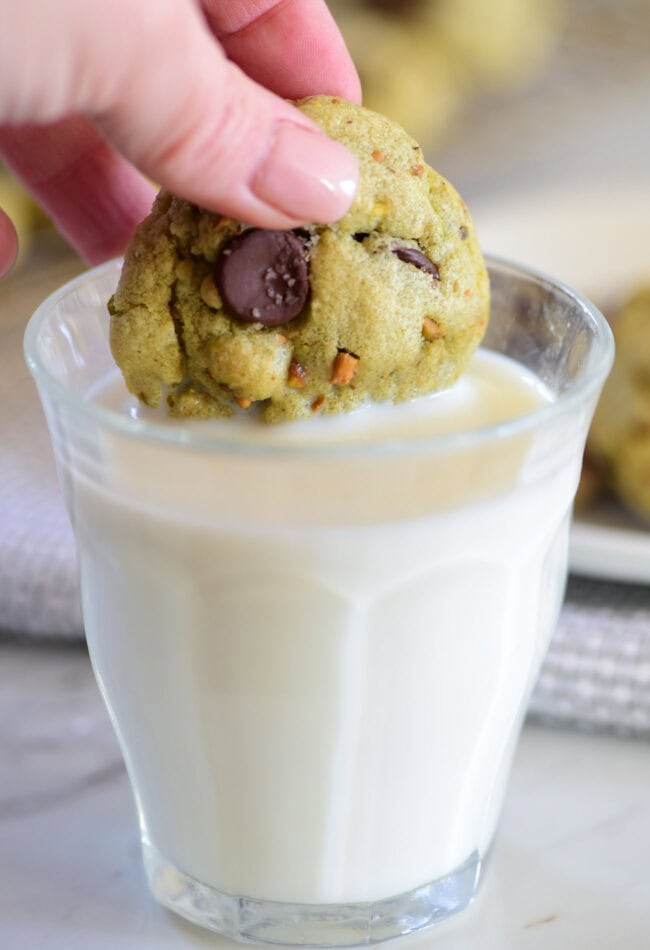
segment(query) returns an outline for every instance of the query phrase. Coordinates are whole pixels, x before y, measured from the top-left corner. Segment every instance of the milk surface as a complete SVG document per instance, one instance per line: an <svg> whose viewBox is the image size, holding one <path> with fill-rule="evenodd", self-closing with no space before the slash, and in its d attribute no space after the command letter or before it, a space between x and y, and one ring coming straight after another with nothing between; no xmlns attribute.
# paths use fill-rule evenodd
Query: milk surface
<svg viewBox="0 0 650 950"><path fill-rule="evenodd" d="M117 729L138 801L144 838L178 870L222 892L267 900L305 903L371 901L396 895L450 873L476 852L484 856L492 837L525 704L559 609L565 574L569 511L580 465L574 440L554 454L530 427L499 443L492 437L449 448L431 449L432 437L504 422L552 402L539 380L504 357L481 352L453 390L404 405L367 407L353 414L267 428L243 414L234 421L178 424L136 404L116 377L89 396L124 416L215 441L211 447L149 441L106 430L95 462L62 467L79 546L87 635L94 667Z"/></svg>

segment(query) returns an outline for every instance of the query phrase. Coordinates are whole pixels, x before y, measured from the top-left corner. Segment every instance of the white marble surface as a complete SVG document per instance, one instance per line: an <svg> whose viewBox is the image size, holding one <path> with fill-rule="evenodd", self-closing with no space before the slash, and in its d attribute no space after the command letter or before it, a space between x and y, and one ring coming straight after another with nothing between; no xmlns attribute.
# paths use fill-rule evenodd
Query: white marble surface
<svg viewBox="0 0 650 950"><path fill-rule="evenodd" d="M141 867L134 809L117 747L82 647L0 643L0 947L12 950L186 950L235 946L227 941L194 928L158 907L148 895ZM424 934L401 941L405 946L447 950L572 950L582 946L591 950L646 950L650 940L650 887L647 869L650 844L650 745L641 742L527 728L521 741L501 829L478 898L466 913Z"/></svg>

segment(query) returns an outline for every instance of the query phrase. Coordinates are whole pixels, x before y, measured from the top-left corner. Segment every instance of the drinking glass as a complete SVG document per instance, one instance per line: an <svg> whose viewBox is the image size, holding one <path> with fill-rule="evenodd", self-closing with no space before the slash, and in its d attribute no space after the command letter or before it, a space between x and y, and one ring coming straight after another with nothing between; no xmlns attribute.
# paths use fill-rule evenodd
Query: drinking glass
<svg viewBox="0 0 650 950"><path fill-rule="evenodd" d="M152 892L161 903L199 924L240 940L312 946L361 945L416 931L463 909L473 898L501 809L511 762L528 699L560 608L565 584L570 515L588 426L614 351L606 321L585 298L549 278L499 260L489 261L493 307L484 346L532 371L553 397L534 410L495 425L431 437L411 435L372 442L243 439L237 424L178 423L107 404L101 395L116 372L109 348L107 302L119 278L120 262L104 264L66 285L38 307L26 331L25 352L44 406L64 495L78 545L86 636L93 667L120 742L136 801L145 866Z"/></svg>

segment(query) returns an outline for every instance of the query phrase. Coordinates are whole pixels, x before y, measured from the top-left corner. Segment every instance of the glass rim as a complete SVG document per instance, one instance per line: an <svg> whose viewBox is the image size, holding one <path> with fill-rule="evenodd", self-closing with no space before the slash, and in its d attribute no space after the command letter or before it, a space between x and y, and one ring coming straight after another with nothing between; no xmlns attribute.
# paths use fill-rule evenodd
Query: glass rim
<svg viewBox="0 0 650 950"><path fill-rule="evenodd" d="M495 255L485 254L488 271L495 269L545 285L579 306L595 328L597 355L588 371L554 400L508 420L462 431L421 438L414 437L359 443L328 441L321 444L257 444L224 437L222 431L197 434L198 420L186 423L176 420L173 426L137 419L83 398L71 391L52 374L38 353L38 340L42 327L57 304L82 285L92 282L121 267L121 258L115 258L85 271L63 285L43 300L29 320L24 335L24 354L27 365L35 381L55 403L62 404L80 418L96 426L102 426L126 436L193 450L243 455L310 458L356 457L431 453L462 449L489 441L500 441L523 434L568 412L585 401L601 386L613 363L614 343L612 331L605 317L587 297L540 271ZM209 426L210 420L205 420L202 424Z"/></svg>

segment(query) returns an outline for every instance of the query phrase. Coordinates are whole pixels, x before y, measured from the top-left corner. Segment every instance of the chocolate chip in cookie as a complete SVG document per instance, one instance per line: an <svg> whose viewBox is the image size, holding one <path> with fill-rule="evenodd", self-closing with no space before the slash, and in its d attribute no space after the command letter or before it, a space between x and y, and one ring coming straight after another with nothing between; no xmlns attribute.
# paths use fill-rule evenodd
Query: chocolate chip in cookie
<svg viewBox="0 0 650 950"><path fill-rule="evenodd" d="M294 232L253 228L230 240L223 249L217 261L214 274L216 285L227 308L240 320L251 323L260 323L265 326L276 326L290 321L299 315L303 309L309 293L309 274L304 242Z"/></svg>
<svg viewBox="0 0 650 950"><path fill-rule="evenodd" d="M408 247L395 247L392 251L400 260L417 268L431 275L435 281L440 279L439 269L436 264L420 251L414 248Z"/></svg>

